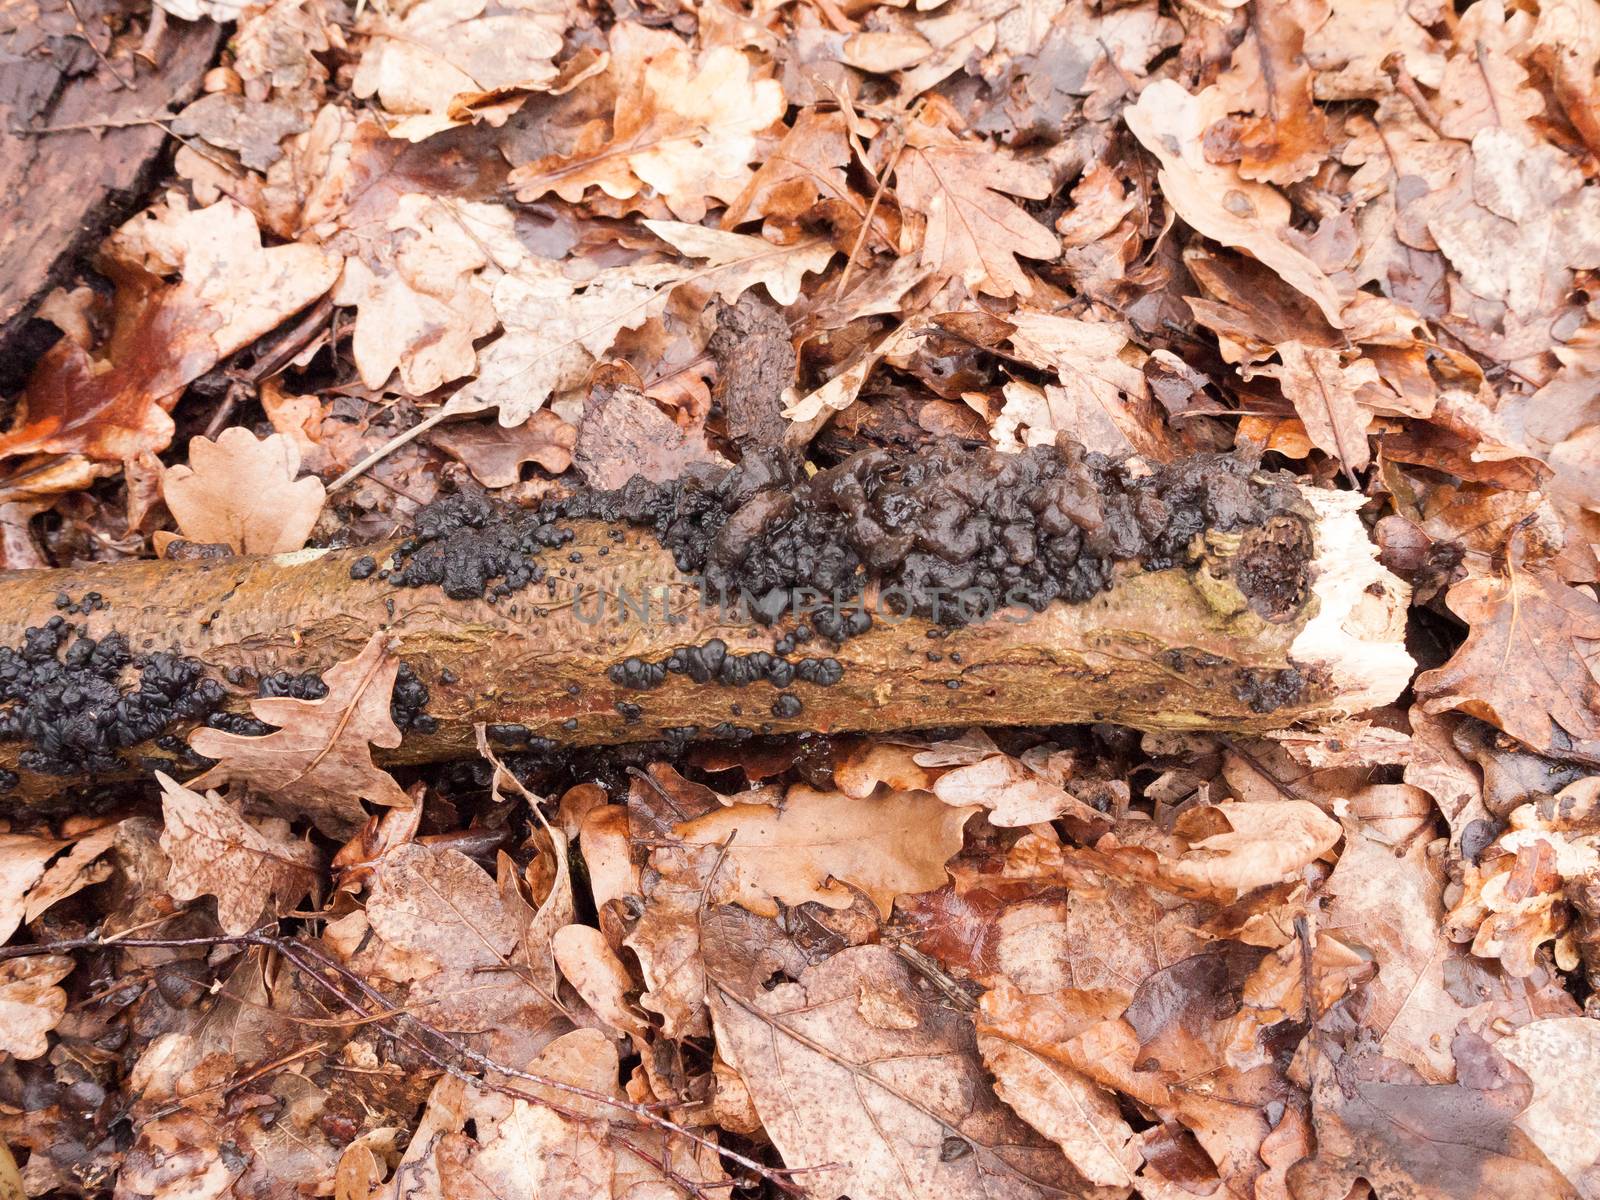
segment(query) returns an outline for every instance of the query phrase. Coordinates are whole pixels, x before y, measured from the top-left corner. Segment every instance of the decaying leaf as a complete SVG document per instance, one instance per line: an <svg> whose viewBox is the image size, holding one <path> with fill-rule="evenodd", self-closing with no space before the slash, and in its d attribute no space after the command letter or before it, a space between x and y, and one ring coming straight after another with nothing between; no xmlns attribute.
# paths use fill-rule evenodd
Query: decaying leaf
<svg viewBox="0 0 1600 1200"><path fill-rule="evenodd" d="M329 834L349 834L367 818L359 800L406 808L412 802L392 777L372 764L369 743L386 749L400 745L401 735L390 715L390 699L399 665L385 634L377 632L355 658L331 666L324 675L328 695L317 701L288 697L263 697L250 702L255 717L281 728L256 738L203 727L190 735L190 745L199 753L221 761L191 782L196 789L236 781L269 798L273 809L308 816Z"/></svg>
<svg viewBox="0 0 1600 1200"><path fill-rule="evenodd" d="M277 433L259 441L246 429L235 427L224 430L215 441L200 437L190 440L188 464L164 469L161 481L162 495L186 539L200 543L225 543L241 554L275 554L302 549L323 507L326 492L321 481L313 476L297 479L301 452L290 438Z"/></svg>
<svg viewBox="0 0 1600 1200"><path fill-rule="evenodd" d="M781 809L764 804L737 804L676 827L675 834L689 844L720 844L731 837L725 855L725 877L717 882L738 903L757 914L776 916L778 901L791 905L814 901L835 909L850 906L852 886L866 893L886 917L897 895L930 890L945 882L945 862L960 848L962 828L976 809L950 807L926 792L890 792L869 801L801 786L790 790Z"/></svg>
<svg viewBox="0 0 1600 1200"><path fill-rule="evenodd" d="M67 1008L67 994L57 984L75 968L75 960L66 955L45 955L37 957L0 962L0 1052L23 1060L36 1059L45 1054L48 1046L47 1035L61 1020Z"/></svg>
<svg viewBox="0 0 1600 1200"><path fill-rule="evenodd" d="M794 981L753 996L715 982L711 1001L719 1049L746 1086L765 1128L788 1166L819 1165L807 1177L807 1193L830 1200L910 1200L926 1196L988 1198L1001 1194L1020 1200L1079 1192L1087 1183L1056 1148L1009 1113L985 1082L969 1022L916 990L907 966L886 946L861 946L842 951Z"/></svg>
<svg viewBox="0 0 1600 1200"><path fill-rule="evenodd" d="M286 821L269 819L254 824L214 792L197 793L158 771L156 777L162 788L164 827L160 843L170 862L168 881L174 899L185 902L207 894L216 897L219 924L228 933L244 933L255 927L265 910L275 917L283 915L311 890L320 876L318 853L308 842L291 836Z"/></svg>
<svg viewBox="0 0 1600 1200"><path fill-rule="evenodd" d="M1599 684L1592 658L1600 636L1600 603L1581 590L1570 587L1541 564L1525 561L1521 538L1515 540L1504 574L1471 576L1450 588L1445 603L1470 626L1466 641L1444 666L1419 675L1416 687L1425 709L1433 713L1455 710L1486 720L1537 751L1575 750L1592 758L1600 755L1600 715L1593 702Z"/></svg>
<svg viewBox="0 0 1600 1200"><path fill-rule="evenodd" d="M589 187L598 187L608 196L626 200L647 187L665 199L676 218L698 222L711 200L733 201L751 179L749 164L756 156L757 136L784 115L784 90L775 80L753 77L748 59L732 46L712 47L697 60L689 50L676 46L654 57L618 99L609 139L601 130L586 130L579 151L518 166L510 175L519 199L532 202L552 191L568 201L578 201Z"/></svg>
<svg viewBox="0 0 1600 1200"><path fill-rule="evenodd" d="M985 149L962 142L941 127L920 121L912 125L895 177L901 201L927 217L920 252L921 261L941 275L960 278L970 289L999 297L1030 294L1034 288L1016 261L1016 256L1050 260L1060 252L1056 236L1023 211L1007 195L1039 200L1050 193L1049 178L1041 169L1021 161L1003 158Z"/></svg>

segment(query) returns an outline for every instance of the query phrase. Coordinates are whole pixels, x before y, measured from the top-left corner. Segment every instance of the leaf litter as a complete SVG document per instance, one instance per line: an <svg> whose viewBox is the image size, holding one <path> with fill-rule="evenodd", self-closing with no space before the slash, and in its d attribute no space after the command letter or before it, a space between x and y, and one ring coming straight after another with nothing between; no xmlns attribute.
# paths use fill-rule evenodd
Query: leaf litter
<svg viewBox="0 0 1600 1200"><path fill-rule="evenodd" d="M571 0L159 4L97 12L74 72L158 70L161 21L226 22L230 39L138 211L67 265L7 373L3 565L23 569L174 553L281 553L380 540L441 494L519 501L712 469L785 445L824 467L863 447L917 454L941 436L1015 452L1063 439L1151 468L1198 450L1245 448L1321 487L1358 490L1385 564L1414 585L1409 642L1422 666L1402 702L1334 726L1261 737L1133 733L1105 725L541 752L386 772L371 757L403 737L408 674L377 629L358 656L266 689L236 724L191 735L204 772L110 790L67 818L6 811L0 841L0 1193L158 1200L236 1196L441 1197L1256 1198L1600 1196L1600 606L1600 292L1600 10L1592 3L1157 2L595 6Z"/></svg>

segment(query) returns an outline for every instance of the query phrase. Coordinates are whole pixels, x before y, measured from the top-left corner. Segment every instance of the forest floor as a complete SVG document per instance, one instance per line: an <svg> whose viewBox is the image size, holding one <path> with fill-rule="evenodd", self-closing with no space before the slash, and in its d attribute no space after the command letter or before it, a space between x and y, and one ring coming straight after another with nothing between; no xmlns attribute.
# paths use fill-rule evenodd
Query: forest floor
<svg viewBox="0 0 1600 1200"><path fill-rule="evenodd" d="M1242 478L1354 493L1382 566L1409 584L1410 683L1394 702L1322 725L1253 734L1063 724L764 734L758 720L627 744L566 748L494 721L476 757L375 765L370 750L429 732L429 687L383 640L309 672L262 675L252 717L211 715L182 651L205 613L171 628L165 655L116 647L94 595L64 597L60 623L0 635L0 736L18 767L71 782L51 803L0 801L0 1197L667 1200L671 1198L1300 1200L1600 1197L1600 12L1596 0L915 0L376 0L9 0L0 7L0 97L14 200L0 233L0 565L14 571L366 547L461 514L649 484L656 498L790 462L763 504L761 552L798 584L829 554L932 559L960 586L980 561L1082 600L1177 536L1149 481L1219 453L1188 494L1217 532L1240 522ZM872 461L869 500L906 471L1002 455L1019 471L1086 473L1128 507L1062 483L1053 517L999 518L957 487L845 538L807 474ZM788 666L764 658L743 683L753 711L805 724ZM162 740L167 770L127 755L151 709L193 720ZM628 687L723 667L703 646L674 664L619 666ZM813 677L837 670L820 632L805 660Z"/></svg>

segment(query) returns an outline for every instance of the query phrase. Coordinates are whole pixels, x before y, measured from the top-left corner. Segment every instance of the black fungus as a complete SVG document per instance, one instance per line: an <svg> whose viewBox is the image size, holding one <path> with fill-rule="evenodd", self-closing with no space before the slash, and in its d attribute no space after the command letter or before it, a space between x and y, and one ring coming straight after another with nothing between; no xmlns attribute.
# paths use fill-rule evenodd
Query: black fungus
<svg viewBox="0 0 1600 1200"><path fill-rule="evenodd" d="M631 724L636 723L642 719L643 711L641 706L630 702L619 701L614 704L615 709L623 718L625 723Z"/></svg>
<svg viewBox="0 0 1600 1200"><path fill-rule="evenodd" d="M75 627L56 615L43 626L26 629L21 647L0 647L0 740L27 742L17 761L23 769L46 774L69 775L115 771L124 765L120 751L161 735L176 722L202 720L221 706L226 691L199 660L162 651L135 657L122 634L112 633L99 640L78 635Z"/></svg>
<svg viewBox="0 0 1600 1200"><path fill-rule="evenodd" d="M400 565L390 573L390 583L409 588L437 583L451 599L468 599L508 594L544 579L545 570L535 559L541 550L557 547L572 539L571 532L542 519L540 512L522 513L499 506L480 494L459 493L431 503L418 512L412 536L400 544L395 557Z"/></svg>
<svg viewBox="0 0 1600 1200"><path fill-rule="evenodd" d="M526 725L518 723L497 723L488 725L486 731L489 739L501 745L515 747L527 746L531 737L531 732Z"/></svg>
<svg viewBox="0 0 1600 1200"><path fill-rule="evenodd" d="M377 563L375 558L370 555L359 557L352 565L349 572L351 578L359 580L371 577L377 570Z"/></svg>
<svg viewBox="0 0 1600 1200"><path fill-rule="evenodd" d="M661 685L669 674L686 674L696 683L713 683L734 687L744 687L762 680L780 689L787 687L797 679L823 686L832 686L842 678L842 667L835 658L808 658L792 661L764 651L738 655L729 655L722 639L712 639L703 645L677 649L655 663L632 656L608 668L608 677L615 685L632 690L651 690Z"/></svg>
<svg viewBox="0 0 1600 1200"><path fill-rule="evenodd" d="M423 734L431 734L438 729L438 719L424 712L431 698L430 690L416 674L411 665L402 661L398 668L391 698L391 719L401 731L413 731Z"/></svg>
<svg viewBox="0 0 1600 1200"><path fill-rule="evenodd" d="M781 718L795 718L803 711L803 704L800 698L791 693L786 692L779 695L771 706L771 711L774 716Z"/></svg>

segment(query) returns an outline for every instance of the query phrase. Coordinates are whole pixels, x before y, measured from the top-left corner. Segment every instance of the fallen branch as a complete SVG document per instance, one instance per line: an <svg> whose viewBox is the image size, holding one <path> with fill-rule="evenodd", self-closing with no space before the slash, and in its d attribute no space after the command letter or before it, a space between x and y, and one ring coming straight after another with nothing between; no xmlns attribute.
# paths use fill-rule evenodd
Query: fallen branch
<svg viewBox="0 0 1600 1200"><path fill-rule="evenodd" d="M721 639L727 657L773 652L775 633L710 606L650 535L600 522L576 521L573 542L543 553L548 580L496 600L450 599L436 586L401 589L360 561L371 555L381 569L395 547L305 551L277 557L100 565L0 575L1 645L23 646L26 631L62 614L86 637L122 634L135 654L171 650L200 661L210 678L226 682L226 708L244 714L262 676L323 670L356 654L378 629L429 690L427 732L412 732L379 763L434 761L473 752L475 723L487 723L500 745L577 745L793 731L890 730L967 724L1028 725L1105 721L1147 729L1257 730L1337 717L1391 701L1403 690L1414 666L1401 644L1408 589L1378 564L1350 493L1305 488L1310 544L1304 601L1268 620L1254 611L1232 580L1232 564L1251 551L1252 535L1212 538L1197 564L1161 570L1120 569L1113 587L1083 604L1054 603L1042 613L1014 610L950 629L881 615L867 632L836 646L816 638L793 649L790 659L836 660L815 683L801 677L780 690L764 678L740 688L675 672L643 691L623 684L629 662L662 664L674 651ZM106 779L183 766L176 723L161 744L129 748L122 769L18 768L27 740L0 744L0 766L20 772L23 795L40 796L93 775Z"/></svg>

